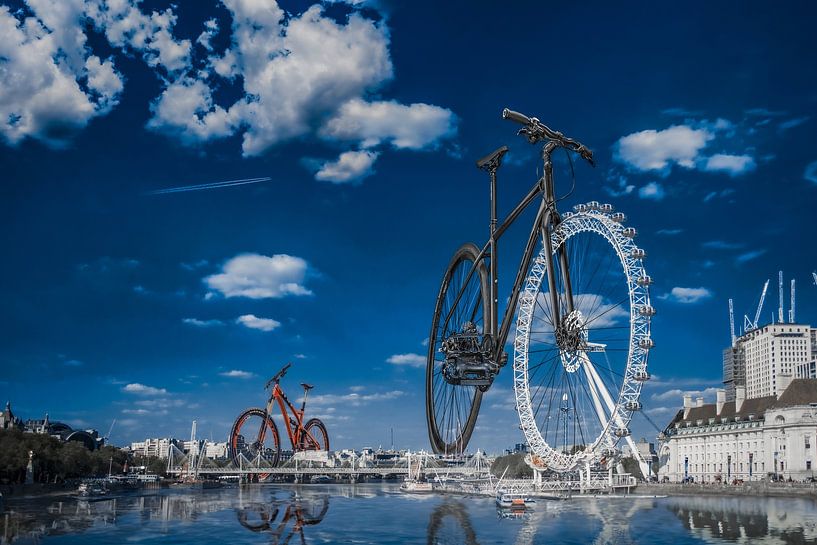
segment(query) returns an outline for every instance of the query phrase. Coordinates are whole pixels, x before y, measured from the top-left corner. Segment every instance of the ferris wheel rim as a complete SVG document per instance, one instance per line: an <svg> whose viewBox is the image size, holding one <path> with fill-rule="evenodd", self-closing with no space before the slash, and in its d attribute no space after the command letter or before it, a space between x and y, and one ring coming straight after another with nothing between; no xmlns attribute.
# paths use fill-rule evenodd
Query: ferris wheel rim
<svg viewBox="0 0 817 545"><path fill-rule="evenodd" d="M544 244L532 264L520 296L515 335L513 368L516 405L522 430L528 443L531 454L538 462L558 471L573 470L579 463L601 458L601 447L614 447L622 437L615 434L618 429L627 429L633 412L624 408L631 402L638 403L643 382L635 379L636 373L646 373L649 348L640 345L641 339L650 339L650 316L640 312L646 308L651 309L648 286L638 281L647 277L643 263L643 254L621 224L615 221L610 214L589 210L573 214L565 214L561 223L551 234L553 253L571 237L584 232L592 232L603 237L616 254L625 274L629 301L629 334L627 360L619 391L615 393L615 406L601 432L584 450L569 454L557 451L546 441L538 427L532 407L528 371L531 325L536 297L540 291L547 264Z"/></svg>

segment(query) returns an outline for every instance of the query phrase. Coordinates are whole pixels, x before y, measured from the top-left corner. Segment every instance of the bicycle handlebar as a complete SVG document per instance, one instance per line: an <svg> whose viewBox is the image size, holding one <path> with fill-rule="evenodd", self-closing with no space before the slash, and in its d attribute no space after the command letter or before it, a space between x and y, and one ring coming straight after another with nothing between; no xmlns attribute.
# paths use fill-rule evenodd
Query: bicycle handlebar
<svg viewBox="0 0 817 545"><path fill-rule="evenodd" d="M272 383L278 383L280 379L284 377L287 371L291 367L292 363L287 363L284 367L275 374L265 385L265 389L269 388Z"/></svg>
<svg viewBox="0 0 817 545"><path fill-rule="evenodd" d="M564 136L562 133L553 130L539 121L537 118L525 116L524 114L505 108L502 113L503 119L510 120L525 126L519 132L519 134L526 136L529 141L534 144L542 140L549 140L566 149L577 153L592 166L595 166L592 153L587 147L575 140Z"/></svg>

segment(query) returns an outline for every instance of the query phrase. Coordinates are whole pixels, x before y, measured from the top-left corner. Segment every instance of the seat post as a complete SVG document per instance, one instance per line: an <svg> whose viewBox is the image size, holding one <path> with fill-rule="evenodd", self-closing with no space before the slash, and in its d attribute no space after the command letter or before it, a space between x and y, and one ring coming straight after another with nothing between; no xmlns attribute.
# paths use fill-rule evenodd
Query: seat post
<svg viewBox="0 0 817 545"><path fill-rule="evenodd" d="M498 286L498 245L495 235L497 227L497 170L501 165L503 156L508 150L508 146L503 146L477 162L477 167L489 173L490 181L490 222L489 226L490 236L489 240L490 252L490 284L489 288L490 308L485 310L489 317L491 331L483 333L490 333L495 339L497 334Z"/></svg>

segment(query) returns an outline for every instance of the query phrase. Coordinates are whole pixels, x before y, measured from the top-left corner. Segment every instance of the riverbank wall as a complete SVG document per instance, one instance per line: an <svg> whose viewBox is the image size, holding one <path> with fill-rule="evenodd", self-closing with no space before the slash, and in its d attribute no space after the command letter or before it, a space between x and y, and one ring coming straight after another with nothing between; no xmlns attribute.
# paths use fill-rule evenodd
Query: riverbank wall
<svg viewBox="0 0 817 545"><path fill-rule="evenodd" d="M799 497L817 499L817 483L782 483L760 482L750 482L738 485L712 484L649 483L640 484L634 489L637 494L684 496L741 496L764 497Z"/></svg>

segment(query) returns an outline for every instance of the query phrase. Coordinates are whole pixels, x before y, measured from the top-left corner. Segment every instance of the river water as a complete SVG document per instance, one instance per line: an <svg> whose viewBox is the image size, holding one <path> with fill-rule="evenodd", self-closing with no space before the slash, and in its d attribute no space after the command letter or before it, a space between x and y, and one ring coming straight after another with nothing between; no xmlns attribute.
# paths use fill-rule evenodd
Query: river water
<svg viewBox="0 0 817 545"><path fill-rule="evenodd" d="M67 496L7 500L5 513L0 518L0 543L43 543L48 544L169 543L188 545L208 543L251 544L303 543L396 544L530 544L642 543L647 544L734 543L817 544L817 503L808 499L709 497L629 498L575 498L565 501L542 501L520 517L497 509L492 498L401 494L395 485L363 484L357 485L257 485L207 490L171 489L125 493L98 501L87 501Z"/></svg>

